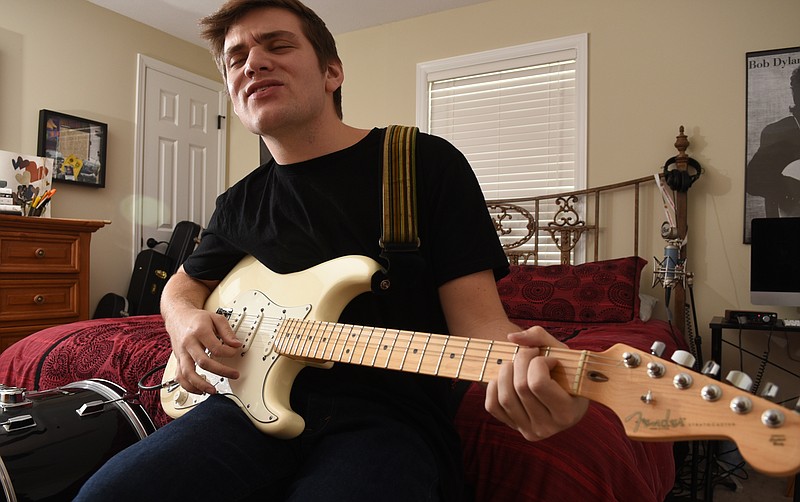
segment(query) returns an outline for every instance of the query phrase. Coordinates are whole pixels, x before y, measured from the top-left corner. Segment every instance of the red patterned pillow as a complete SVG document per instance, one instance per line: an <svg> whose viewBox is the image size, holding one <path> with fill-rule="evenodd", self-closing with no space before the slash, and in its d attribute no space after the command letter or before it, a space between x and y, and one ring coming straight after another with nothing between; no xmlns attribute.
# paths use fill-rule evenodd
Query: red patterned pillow
<svg viewBox="0 0 800 502"><path fill-rule="evenodd" d="M511 266L510 274L498 282L498 289L508 316L513 320L525 320L592 323L628 322L639 315L639 288L641 272L647 262L638 256L623 258L573 265L536 266L528 265Z"/></svg>

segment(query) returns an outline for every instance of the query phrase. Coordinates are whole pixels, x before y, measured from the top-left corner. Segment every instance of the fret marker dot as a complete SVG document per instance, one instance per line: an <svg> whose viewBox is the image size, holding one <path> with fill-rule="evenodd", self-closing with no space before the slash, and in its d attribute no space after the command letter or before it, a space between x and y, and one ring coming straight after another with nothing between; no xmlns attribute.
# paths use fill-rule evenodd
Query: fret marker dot
<svg viewBox="0 0 800 502"><path fill-rule="evenodd" d="M450 353L449 358L452 359L456 356L455 355L454 353Z"/></svg>
<svg viewBox="0 0 800 502"><path fill-rule="evenodd" d="M388 345L384 345L383 348L383 350L387 350L388 349Z"/></svg>
<svg viewBox="0 0 800 502"><path fill-rule="evenodd" d="M503 363L503 360L501 359L497 359L497 364L499 365Z"/></svg>

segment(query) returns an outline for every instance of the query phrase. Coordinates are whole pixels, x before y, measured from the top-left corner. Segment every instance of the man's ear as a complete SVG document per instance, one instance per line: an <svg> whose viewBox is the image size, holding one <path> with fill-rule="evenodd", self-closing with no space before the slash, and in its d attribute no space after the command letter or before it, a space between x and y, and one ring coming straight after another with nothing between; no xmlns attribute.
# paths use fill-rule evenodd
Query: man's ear
<svg viewBox="0 0 800 502"><path fill-rule="evenodd" d="M341 63L335 62L327 64L326 75L326 90L331 93L332 93L342 86L344 79L344 72Z"/></svg>

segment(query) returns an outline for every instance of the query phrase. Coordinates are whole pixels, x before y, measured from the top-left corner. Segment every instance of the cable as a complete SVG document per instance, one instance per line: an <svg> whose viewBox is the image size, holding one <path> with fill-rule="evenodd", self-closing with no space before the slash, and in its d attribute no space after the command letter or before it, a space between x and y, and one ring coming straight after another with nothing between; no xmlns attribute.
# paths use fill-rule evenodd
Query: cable
<svg viewBox="0 0 800 502"><path fill-rule="evenodd" d="M693 275L689 273L688 279L688 283L690 295L690 300L694 326L694 330L693 334L694 340L694 344L693 348L696 353L692 354L696 357L697 364L695 369L702 368L704 363L702 349L702 340L698 326L697 313L695 302L693 287Z"/></svg>
<svg viewBox="0 0 800 502"><path fill-rule="evenodd" d="M155 390L159 390L166 385L160 383L155 385L147 386L142 383L147 379L157 372L166 368L166 364L162 364L164 365L159 365L146 372L138 382L137 385L139 389L148 391Z"/></svg>
<svg viewBox="0 0 800 502"><path fill-rule="evenodd" d="M768 361L769 356L771 347L771 341L774 331L770 330L766 344L766 348L762 355L761 362L757 371L752 388L752 393L756 395L759 388L765 372Z"/></svg>

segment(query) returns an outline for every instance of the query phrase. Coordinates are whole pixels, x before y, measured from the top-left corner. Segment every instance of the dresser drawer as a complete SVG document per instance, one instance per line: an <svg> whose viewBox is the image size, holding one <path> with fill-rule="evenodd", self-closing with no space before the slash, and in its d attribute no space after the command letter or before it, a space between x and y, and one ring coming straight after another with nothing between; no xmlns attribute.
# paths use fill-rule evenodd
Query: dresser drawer
<svg viewBox="0 0 800 502"><path fill-rule="evenodd" d="M77 235L61 234L51 234L46 236L21 233L0 235L0 273L38 272L47 273L79 273L79 239Z"/></svg>
<svg viewBox="0 0 800 502"><path fill-rule="evenodd" d="M76 275L74 278L53 278L49 277L22 279L0 279L0 321L40 321L45 319L68 318L79 318L79 279Z"/></svg>

